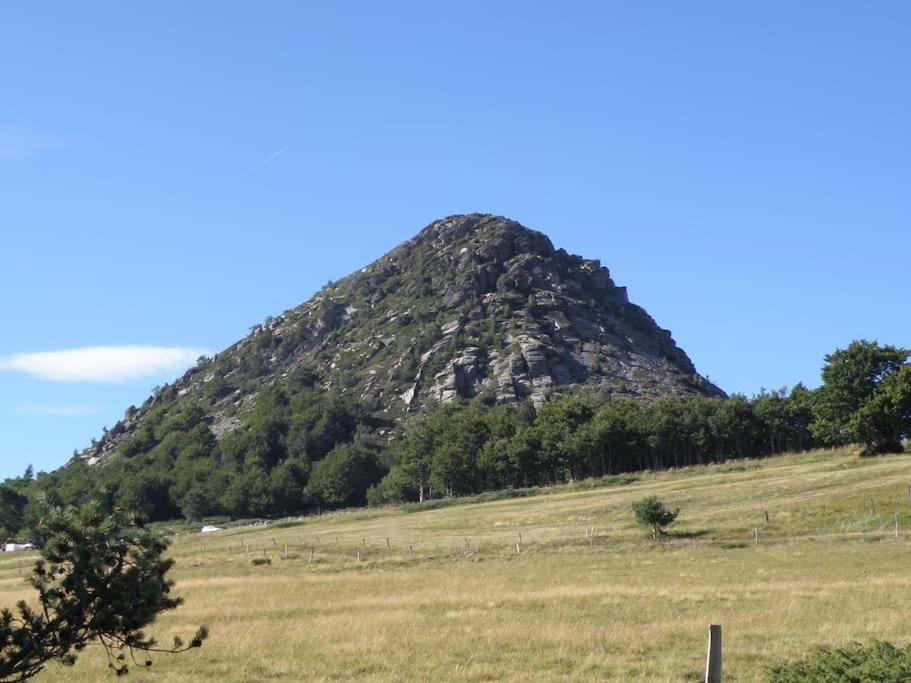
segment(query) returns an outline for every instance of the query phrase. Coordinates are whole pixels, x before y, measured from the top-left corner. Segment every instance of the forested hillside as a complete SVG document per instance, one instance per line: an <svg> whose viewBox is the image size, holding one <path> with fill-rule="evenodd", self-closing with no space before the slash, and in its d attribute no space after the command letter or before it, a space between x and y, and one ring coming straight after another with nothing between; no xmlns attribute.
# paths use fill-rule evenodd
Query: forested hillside
<svg viewBox="0 0 911 683"><path fill-rule="evenodd" d="M754 397L665 397L649 402L598 395L557 395L536 409L530 401L502 404L482 400L449 402L420 417L387 442L388 429L361 402L299 382L264 390L240 427L218 441L201 406L188 401L179 411L151 410L138 431L122 444L118 456L101 465L90 465L78 457L62 470L8 480L0 487L0 520L5 536L15 536L36 522L47 507L99 498L112 506L144 511L153 519L223 515L234 517L279 516L341 507L457 496L492 490L548 485L589 477L677 467L860 442L869 454L899 450L911 431L911 369L907 350L860 340L827 356L821 388L811 391L800 385L789 391L764 392Z"/></svg>
<svg viewBox="0 0 911 683"><path fill-rule="evenodd" d="M306 303L251 329L250 335L211 358L204 358L174 383L160 387L60 470L8 480L0 489L0 530L7 536L21 535L49 507L99 498L108 505L143 511L153 519L280 516L332 508L470 494L496 489L528 487L647 469L661 469L860 441L869 453L900 449L911 428L911 378L907 350L861 340L826 357L821 386L730 397L697 373L688 357L642 308L633 304L600 264L554 248L547 236L500 217L476 214L438 220L373 264L325 288Z"/></svg>

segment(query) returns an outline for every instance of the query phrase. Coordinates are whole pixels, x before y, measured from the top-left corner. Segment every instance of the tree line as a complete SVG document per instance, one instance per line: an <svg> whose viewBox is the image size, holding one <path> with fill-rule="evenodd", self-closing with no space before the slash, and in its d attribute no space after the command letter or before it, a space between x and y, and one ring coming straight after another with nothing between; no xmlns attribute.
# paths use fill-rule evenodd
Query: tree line
<svg viewBox="0 0 911 683"><path fill-rule="evenodd" d="M500 489L554 484L587 477L679 467L859 442L869 454L898 450L911 433L911 368L909 350L862 340L825 356L821 387L811 390L800 384L790 390L764 391L750 398L737 394L724 399L694 396L658 398L650 403L592 395L554 396L536 410L530 403L495 404L484 397L441 405L398 431L389 443L378 433L385 424L363 403L305 382L270 387L260 392L255 405L235 430L218 441L201 405L189 400L153 408L111 461L91 467L78 457L57 472L33 474L31 470L0 485L0 536L23 537L49 509L96 500L108 507L138 511L154 520L224 516L235 518L283 516L334 508L465 495Z"/></svg>
<svg viewBox="0 0 911 683"><path fill-rule="evenodd" d="M451 404L438 408L389 449L395 466L381 484L369 493L371 501L377 503L479 493L495 489L550 485L590 477L704 464L734 458L759 457L780 452L809 449L817 443L810 428L812 421L812 393L800 385L789 391L764 392L751 399L737 394L726 399L699 397L663 397L648 405L632 400L602 401L594 397L560 396L550 399L536 411L528 403L487 406L477 403Z"/></svg>
<svg viewBox="0 0 911 683"><path fill-rule="evenodd" d="M791 390L763 391L751 398L736 394L725 399L694 396L660 398L651 403L575 396L555 397L536 411L527 404L486 406L476 403L446 405L433 412L390 448L392 471L369 495L371 502L379 503L478 493L494 489L552 484L584 478L650 469L654 470L718 462L731 458L752 458L818 447L861 443L866 454L902 450L902 439L911 436L911 367L908 350L861 339L826 356L821 387L810 391L800 383Z"/></svg>
<svg viewBox="0 0 911 683"><path fill-rule="evenodd" d="M195 401L159 406L148 412L136 433L122 444L108 461L92 466L76 456L62 469L34 476L31 470L0 485L0 537L28 536L48 510L95 500L107 508L136 511L155 521L179 518L194 519L216 516L247 518L282 516L317 510L366 504L366 490L389 471L380 460L381 448L374 435L376 424L359 402L314 388L269 387L259 393L255 406L232 433L217 441L203 408Z"/></svg>

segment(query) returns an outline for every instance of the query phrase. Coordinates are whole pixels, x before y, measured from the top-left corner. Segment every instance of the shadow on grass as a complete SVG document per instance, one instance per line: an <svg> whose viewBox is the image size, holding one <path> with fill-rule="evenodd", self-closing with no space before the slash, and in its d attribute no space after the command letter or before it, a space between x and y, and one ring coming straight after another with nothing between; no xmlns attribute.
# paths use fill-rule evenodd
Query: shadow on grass
<svg viewBox="0 0 911 683"><path fill-rule="evenodd" d="M711 534L712 530L708 529L702 529L698 530L674 530L668 532L668 538L673 539L691 539L704 537Z"/></svg>

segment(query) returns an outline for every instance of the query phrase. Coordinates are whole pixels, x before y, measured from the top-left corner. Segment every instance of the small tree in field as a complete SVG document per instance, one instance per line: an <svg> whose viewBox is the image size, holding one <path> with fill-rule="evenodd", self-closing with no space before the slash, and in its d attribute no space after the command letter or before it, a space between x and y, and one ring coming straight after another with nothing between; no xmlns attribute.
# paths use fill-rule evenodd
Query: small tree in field
<svg viewBox="0 0 911 683"><path fill-rule="evenodd" d="M79 652L92 643L100 644L108 655L109 666L120 676L128 672L127 658L134 662L136 655L152 652L179 652L200 646L208 633L202 626L187 645L176 636L172 647L158 648L155 640L145 635L142 630L160 613L178 607L182 600L169 595L173 582L166 576L174 561L163 557L168 542L146 529L141 520L121 512L107 514L98 506L89 506L81 510L52 511L40 522L38 539L43 557L37 561L28 583L38 592L36 607L20 600L15 613L5 608L0 611L0 682L23 681L36 675L50 662L73 665ZM151 666L151 660L143 656L142 666Z"/></svg>
<svg viewBox="0 0 911 683"><path fill-rule="evenodd" d="M665 506L656 496L652 495L633 502L632 507L638 522L651 530L652 539L656 539L667 535L665 528L675 521L679 513L679 509L672 511Z"/></svg>

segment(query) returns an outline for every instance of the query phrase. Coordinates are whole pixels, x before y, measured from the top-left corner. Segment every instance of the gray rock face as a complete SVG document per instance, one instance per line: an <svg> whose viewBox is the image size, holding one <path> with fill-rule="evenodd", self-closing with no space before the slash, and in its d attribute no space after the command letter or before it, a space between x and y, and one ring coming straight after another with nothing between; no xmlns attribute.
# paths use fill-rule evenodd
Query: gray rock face
<svg viewBox="0 0 911 683"><path fill-rule="evenodd" d="M445 370L436 374L434 386L430 390L430 397L437 402L447 402L459 396L470 397L476 394L479 375L478 364L481 350L476 347L470 347L463 350L461 354L450 362Z"/></svg>
<svg viewBox="0 0 911 683"><path fill-rule="evenodd" d="M545 346L542 342L527 335L522 335L517 340L529 375L532 377L541 377L548 374L548 364Z"/></svg>

